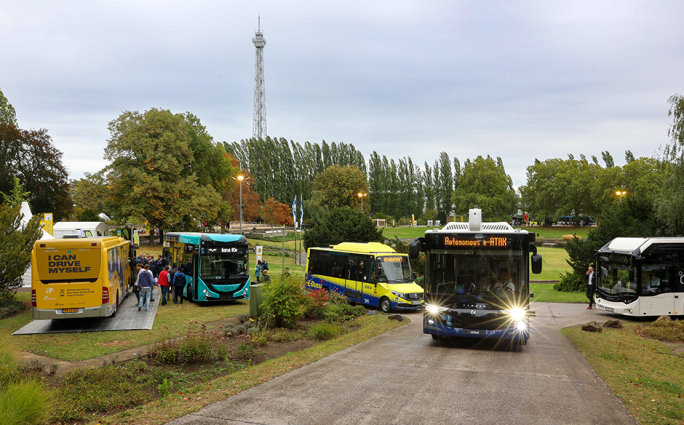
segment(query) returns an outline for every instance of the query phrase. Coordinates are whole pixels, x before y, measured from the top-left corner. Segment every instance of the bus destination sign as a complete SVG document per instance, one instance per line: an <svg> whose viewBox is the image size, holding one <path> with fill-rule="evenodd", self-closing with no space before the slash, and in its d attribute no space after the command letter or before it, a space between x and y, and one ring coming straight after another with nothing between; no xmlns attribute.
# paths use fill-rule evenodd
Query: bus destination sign
<svg viewBox="0 0 684 425"><path fill-rule="evenodd" d="M480 239L457 237L445 236L443 240L443 246L446 248L474 248L497 249L504 249L511 248L511 241L509 237L492 235L490 236L485 236Z"/></svg>

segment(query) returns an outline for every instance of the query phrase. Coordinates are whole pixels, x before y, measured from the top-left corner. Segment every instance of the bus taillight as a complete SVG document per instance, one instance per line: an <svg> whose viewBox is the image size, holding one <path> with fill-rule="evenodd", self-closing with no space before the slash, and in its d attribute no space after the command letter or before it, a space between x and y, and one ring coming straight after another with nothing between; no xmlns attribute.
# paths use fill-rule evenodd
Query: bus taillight
<svg viewBox="0 0 684 425"><path fill-rule="evenodd" d="M36 298L36 290L34 289L32 290L32 294L31 301L32 307L37 307Z"/></svg>
<svg viewBox="0 0 684 425"><path fill-rule="evenodd" d="M109 292L107 287L103 287L102 296L102 304L108 304L109 302Z"/></svg>

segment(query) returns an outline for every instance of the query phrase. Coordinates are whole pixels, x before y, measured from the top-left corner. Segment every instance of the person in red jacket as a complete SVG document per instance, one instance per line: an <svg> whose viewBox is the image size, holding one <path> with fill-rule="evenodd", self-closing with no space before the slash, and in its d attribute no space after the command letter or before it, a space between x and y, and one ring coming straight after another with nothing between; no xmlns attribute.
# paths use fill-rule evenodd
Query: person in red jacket
<svg viewBox="0 0 684 425"><path fill-rule="evenodd" d="M168 271L170 267L166 266L159 275L158 284L160 286L162 293L162 306L165 306L167 303L169 292L170 286L168 280Z"/></svg>

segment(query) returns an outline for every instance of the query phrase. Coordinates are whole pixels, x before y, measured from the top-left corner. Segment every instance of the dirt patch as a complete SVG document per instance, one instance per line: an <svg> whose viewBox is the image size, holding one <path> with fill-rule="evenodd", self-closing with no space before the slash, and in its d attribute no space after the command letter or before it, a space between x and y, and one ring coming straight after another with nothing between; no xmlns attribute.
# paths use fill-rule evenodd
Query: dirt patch
<svg viewBox="0 0 684 425"><path fill-rule="evenodd" d="M669 342L663 341L663 343L671 349L674 354L683 355L684 355L684 342Z"/></svg>
<svg viewBox="0 0 684 425"><path fill-rule="evenodd" d="M130 341L118 340L114 340L112 341L100 343L96 344L99 346L105 347L120 346L125 346L130 344Z"/></svg>

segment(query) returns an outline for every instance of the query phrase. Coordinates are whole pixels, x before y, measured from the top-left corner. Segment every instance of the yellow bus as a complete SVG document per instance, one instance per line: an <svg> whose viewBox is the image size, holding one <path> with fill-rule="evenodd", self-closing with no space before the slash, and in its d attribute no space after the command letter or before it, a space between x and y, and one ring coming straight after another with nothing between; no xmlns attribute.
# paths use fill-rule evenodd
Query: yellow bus
<svg viewBox="0 0 684 425"><path fill-rule="evenodd" d="M352 302L377 307L386 313L392 310L415 310L423 307L424 290L414 282L416 276L411 270L408 255L398 253L390 247L377 242L365 243L356 243L346 242L326 248L309 248L307 258L306 288L310 290L322 289L334 291L346 296Z"/></svg>
<svg viewBox="0 0 684 425"><path fill-rule="evenodd" d="M32 253L32 316L34 320L100 317L108 317L116 315L118 306L127 295L131 286L131 270L130 261L132 252L130 242L118 237L94 237L92 238L72 238L40 240L35 243Z"/></svg>

